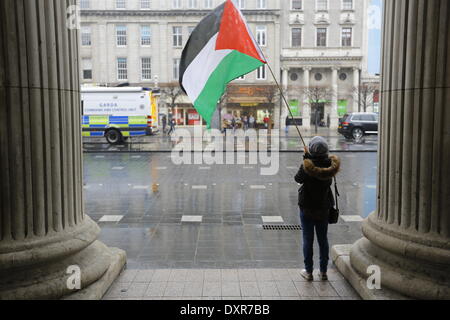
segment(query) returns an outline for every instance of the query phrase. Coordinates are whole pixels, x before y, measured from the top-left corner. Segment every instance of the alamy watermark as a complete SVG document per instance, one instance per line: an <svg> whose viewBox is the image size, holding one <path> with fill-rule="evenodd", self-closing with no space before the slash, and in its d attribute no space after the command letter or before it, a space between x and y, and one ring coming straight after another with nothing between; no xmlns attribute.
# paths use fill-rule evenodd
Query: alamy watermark
<svg viewBox="0 0 450 320"><path fill-rule="evenodd" d="M227 131L225 135L217 129L205 130L200 126L195 126L193 131L185 129L177 129L172 136L176 144L172 151L171 157L173 164L178 165L260 165L260 174L264 176L272 176L278 174L280 166L279 149L279 130L261 130L257 131L253 129L244 130L240 129Z"/></svg>
<svg viewBox="0 0 450 320"><path fill-rule="evenodd" d="M66 272L69 276L66 283L68 289L71 290L80 290L81 288L81 269L78 265L72 265L67 268Z"/></svg>
<svg viewBox="0 0 450 320"><path fill-rule="evenodd" d="M80 30L81 28L81 19L80 15L81 9L79 5L71 5L73 6L68 6L66 11L67 17L66 23L66 27L71 30L75 30L73 29Z"/></svg>
<svg viewBox="0 0 450 320"><path fill-rule="evenodd" d="M366 285L369 290L380 290L381 288L381 268L377 265L369 265L367 269L367 274L371 275L367 278Z"/></svg>

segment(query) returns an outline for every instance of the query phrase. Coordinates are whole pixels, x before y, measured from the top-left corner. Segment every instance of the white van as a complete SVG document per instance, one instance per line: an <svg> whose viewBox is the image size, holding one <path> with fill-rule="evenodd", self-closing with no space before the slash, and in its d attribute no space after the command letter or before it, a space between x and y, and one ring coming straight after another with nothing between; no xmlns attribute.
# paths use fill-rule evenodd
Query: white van
<svg viewBox="0 0 450 320"><path fill-rule="evenodd" d="M90 137L105 137L109 144L114 144L121 143L129 137L151 135L157 132L158 124L158 105L157 98L153 93L151 89L139 87L87 87L81 89L82 113L82 126L83 136Z"/></svg>

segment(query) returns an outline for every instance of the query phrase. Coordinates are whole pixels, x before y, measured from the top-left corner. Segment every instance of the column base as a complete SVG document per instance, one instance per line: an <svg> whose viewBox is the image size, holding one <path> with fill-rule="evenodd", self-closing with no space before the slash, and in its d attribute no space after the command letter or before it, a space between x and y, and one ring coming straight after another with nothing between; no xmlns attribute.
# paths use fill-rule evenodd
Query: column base
<svg viewBox="0 0 450 320"><path fill-rule="evenodd" d="M430 234L425 237L420 237L414 232L396 229L391 225L377 219L377 214L373 213L363 222L362 229L365 237L359 240L349 248L333 247L333 259L341 272L348 277L355 289L365 298L373 298L374 294L367 291L365 280L370 276L367 272L369 266L378 266L381 273L381 286L384 292L394 292L395 299L402 297L416 299L450 299L450 277L448 273L450 262L450 253L448 242Z"/></svg>
<svg viewBox="0 0 450 320"><path fill-rule="evenodd" d="M364 300L407 300L407 297L385 288L371 290L367 286L367 279L361 276L352 266L350 262L350 252L353 245L336 245L332 247L331 256L333 262L338 270Z"/></svg>
<svg viewBox="0 0 450 320"><path fill-rule="evenodd" d="M124 268L126 263L126 254L123 250L116 248L106 248L109 250L111 258L111 263L108 269L102 277L92 284L86 288L79 291L63 298L63 300L100 300L106 293L115 280L120 274Z"/></svg>
<svg viewBox="0 0 450 320"><path fill-rule="evenodd" d="M85 216L84 221L70 229L43 237L31 240L4 242L0 248L0 300L52 300L67 297L73 299L100 299L118 275L125 264L126 256L124 251L117 249L110 249L100 242L96 240L100 229L89 217ZM79 290L71 288L72 280L76 275L72 269L78 267L81 286Z"/></svg>

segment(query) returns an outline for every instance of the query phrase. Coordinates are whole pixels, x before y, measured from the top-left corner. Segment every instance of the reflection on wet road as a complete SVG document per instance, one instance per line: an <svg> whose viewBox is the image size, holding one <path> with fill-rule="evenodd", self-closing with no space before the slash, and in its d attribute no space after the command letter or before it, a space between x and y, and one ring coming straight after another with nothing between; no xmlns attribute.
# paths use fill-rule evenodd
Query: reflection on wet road
<svg viewBox="0 0 450 320"><path fill-rule="evenodd" d="M236 266L248 264L264 267L295 265L300 261L301 238L297 232L267 231L262 230L263 223L280 222L287 224L299 224L297 201L298 186L293 179L303 156L298 153L280 153L280 170L276 176L260 176L260 165L173 165L169 153L88 153L84 155L85 185L85 212L102 226L102 239L110 245L126 249L131 263L150 263L154 266L223 266L225 262L235 261ZM330 228L330 242L334 244L351 243L361 237L358 220L354 220L355 215L360 220L375 210L377 153L341 153L342 167L338 180L341 195L340 202L342 215L349 218ZM203 253L199 246L215 247ZM212 240L206 243L209 236Z"/></svg>

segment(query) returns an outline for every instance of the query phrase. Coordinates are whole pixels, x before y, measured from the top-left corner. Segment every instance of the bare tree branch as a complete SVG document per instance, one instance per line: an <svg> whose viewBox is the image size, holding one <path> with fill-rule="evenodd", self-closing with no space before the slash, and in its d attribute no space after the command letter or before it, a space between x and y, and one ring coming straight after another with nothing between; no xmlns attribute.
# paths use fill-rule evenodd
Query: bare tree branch
<svg viewBox="0 0 450 320"><path fill-rule="evenodd" d="M367 111L368 106L372 104L374 101L374 95L379 89L378 85L374 84L364 84L362 85L357 87L353 87L352 90L355 96L358 97L360 110L362 109L364 112L368 112Z"/></svg>
<svg viewBox="0 0 450 320"><path fill-rule="evenodd" d="M169 107L173 110L176 106L178 98L183 95L183 92L181 88L178 83L174 82L173 83L169 83L162 86L161 93L161 94L165 99L168 103Z"/></svg>

